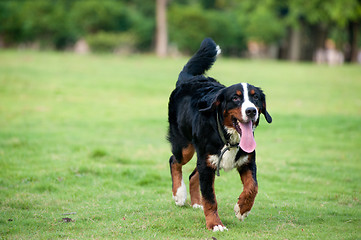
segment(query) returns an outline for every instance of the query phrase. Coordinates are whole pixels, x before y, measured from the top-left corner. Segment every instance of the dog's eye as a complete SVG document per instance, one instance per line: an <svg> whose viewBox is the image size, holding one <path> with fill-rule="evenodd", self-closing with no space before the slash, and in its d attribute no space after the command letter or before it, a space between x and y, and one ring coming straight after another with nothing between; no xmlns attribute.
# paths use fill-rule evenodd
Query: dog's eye
<svg viewBox="0 0 361 240"><path fill-rule="evenodd" d="M258 100L258 96L257 95L253 95L253 99L256 100Z"/></svg>
<svg viewBox="0 0 361 240"><path fill-rule="evenodd" d="M240 96L237 96L237 95L233 97L232 100L232 101L237 102L241 101L241 100Z"/></svg>

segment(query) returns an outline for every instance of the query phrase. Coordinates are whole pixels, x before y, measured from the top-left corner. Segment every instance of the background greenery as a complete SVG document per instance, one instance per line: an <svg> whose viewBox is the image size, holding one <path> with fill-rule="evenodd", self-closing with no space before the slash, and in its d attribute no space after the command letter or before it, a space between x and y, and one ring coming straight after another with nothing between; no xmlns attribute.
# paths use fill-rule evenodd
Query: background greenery
<svg viewBox="0 0 361 240"><path fill-rule="evenodd" d="M94 55L80 56L69 53L0 51L0 239L96 239L108 238L131 239L224 239L358 239L361 234L361 194L359 184L361 180L361 128L360 67L351 65L332 68L320 65L265 61L250 61L220 58L209 74L227 85L245 81L263 88L267 96L268 109L274 120L269 126L263 118L256 132L259 191L252 213L243 223L234 217L233 207L242 189L241 181L235 171L221 173L215 184L221 219L228 228L229 232L215 233L206 230L203 211L191 209L189 197L185 207L176 207L172 199L171 182L168 163L170 148L166 141L168 96L174 87L177 76L187 59L160 59L150 56L121 57L112 55ZM193 170L195 163L194 158L184 169L185 179ZM71 218L72 222L64 222L63 218Z"/></svg>
<svg viewBox="0 0 361 240"><path fill-rule="evenodd" d="M216 42L221 42L224 55L243 56L248 42L253 41L269 46L280 48L277 58L287 59L287 48L292 45L291 36L293 31L302 31L301 48L301 59L311 60L315 51L323 47L326 39L330 38L335 41L339 50L344 51L348 61L351 47L357 53L357 46L360 47L361 11L361 3L356 0L308 0L307 2L298 0L289 0L283 1L269 0L168 0L168 24L170 45L182 52L193 53L198 47L201 40L206 36L212 37ZM109 51L109 47L104 49L103 43L108 46L112 43L112 51L121 44L134 46L137 51L148 52L153 49L155 35L156 1L130 0L109 0L99 1L91 0L87 1L79 0L2 0L0 4L0 36L5 46L30 45L35 44L41 48L65 49L73 46L76 41L83 38L90 39L91 47L94 51ZM114 41L114 34L132 36L118 41ZM102 37L97 36L101 31Z"/></svg>

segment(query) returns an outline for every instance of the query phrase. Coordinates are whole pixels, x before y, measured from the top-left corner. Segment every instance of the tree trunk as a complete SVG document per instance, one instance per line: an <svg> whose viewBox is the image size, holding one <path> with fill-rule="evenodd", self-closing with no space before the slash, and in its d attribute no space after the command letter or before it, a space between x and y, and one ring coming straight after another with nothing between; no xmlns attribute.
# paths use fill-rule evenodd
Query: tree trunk
<svg viewBox="0 0 361 240"><path fill-rule="evenodd" d="M168 38L167 29L167 25L166 10L167 0L157 0L156 3L156 53L158 57L165 57L167 54Z"/></svg>
<svg viewBox="0 0 361 240"><path fill-rule="evenodd" d="M349 54L346 58L346 61L351 62L357 62L358 48L359 27L359 23L355 21L349 23L349 42L350 50Z"/></svg>
<svg viewBox="0 0 361 240"><path fill-rule="evenodd" d="M325 50L326 50L326 46L325 46L328 34L328 26L325 24L320 23L318 24L312 25L308 25L308 32L307 51L307 55L306 60L322 61L319 57L322 57Z"/></svg>
<svg viewBox="0 0 361 240"><path fill-rule="evenodd" d="M289 45L289 59L292 61L299 61L301 56L301 26L300 26L297 28L293 27L291 30L290 42Z"/></svg>

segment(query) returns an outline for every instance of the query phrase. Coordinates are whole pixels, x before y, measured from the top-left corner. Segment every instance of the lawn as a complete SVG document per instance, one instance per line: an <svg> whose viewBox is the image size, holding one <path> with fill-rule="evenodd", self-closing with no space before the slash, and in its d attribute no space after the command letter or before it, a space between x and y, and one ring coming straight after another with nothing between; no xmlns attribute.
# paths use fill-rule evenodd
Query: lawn
<svg viewBox="0 0 361 240"><path fill-rule="evenodd" d="M186 207L178 207L173 203L168 162L171 148L166 140L168 96L174 87L178 74L186 62L186 58L158 59L152 56L78 55L66 53L19 51L0 51L0 239L213 239L337 239L361 239L361 66L349 65L332 67L307 63L256 61L220 58L209 73L226 85L247 82L262 87L267 97L267 107L274 120L270 125L262 118L256 133L259 193L250 216L242 223L234 216L233 207L243 188L237 171L221 172L215 183L220 216L229 232L213 233L206 229L203 211L191 208L188 196ZM195 163L195 158L184 168L185 180L193 169Z"/></svg>

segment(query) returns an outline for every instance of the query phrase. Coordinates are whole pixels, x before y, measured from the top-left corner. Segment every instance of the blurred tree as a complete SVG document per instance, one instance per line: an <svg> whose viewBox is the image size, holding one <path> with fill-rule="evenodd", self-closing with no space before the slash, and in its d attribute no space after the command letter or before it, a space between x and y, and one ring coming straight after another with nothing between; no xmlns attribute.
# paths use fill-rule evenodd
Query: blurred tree
<svg viewBox="0 0 361 240"><path fill-rule="evenodd" d="M104 31L126 31L130 29L131 23L129 14L125 5L115 0L109 0L105 1L77 1L73 4L71 12L71 16L73 24L75 24L81 34L91 33L95 33L101 30Z"/></svg>
<svg viewBox="0 0 361 240"><path fill-rule="evenodd" d="M355 61L360 43L361 0L310 0L306 1L300 0L198 0L158 0L158 6L165 6L163 2L168 2L168 22L162 21L164 27L167 22L169 29L169 40L182 51L191 52L197 49L203 38L208 36L213 38L222 45L223 54L241 55L250 40L268 45L279 46L279 57L310 60L316 49L323 48L326 39L332 37L340 48L346 47L346 60ZM156 19L156 1L132 0L107 0L103 1L67 0L2 0L0 4L0 36L6 46L24 43L38 43L42 46L49 46L62 49L71 44L81 37L86 37L100 44L100 40L109 45L118 42L134 41L129 45L142 51L149 50L155 45ZM89 35L97 35L92 39ZM162 34L164 39L167 34Z"/></svg>
<svg viewBox="0 0 361 240"><path fill-rule="evenodd" d="M178 47L182 51L191 53L198 49L200 42L206 37L210 37L221 44L223 54L240 55L245 48L245 44L243 31L236 20L237 16L235 12L225 9L221 11L212 9L206 11L198 4L185 5L177 4L171 4L169 11L169 27L170 41Z"/></svg>
<svg viewBox="0 0 361 240"><path fill-rule="evenodd" d="M222 43L222 49L224 54L240 55L246 48L247 41L254 41L269 44L277 43L285 34L285 24L279 16L278 9L279 5L277 0L244 0L240 1L234 0L200 0L198 5L194 4L183 6L174 3L171 8L170 21L172 30L170 34L172 40L180 44L182 50L187 43L181 38L196 39L194 35L211 36L215 39L219 39ZM189 44L188 50L195 48Z"/></svg>
<svg viewBox="0 0 361 240"><path fill-rule="evenodd" d="M20 12L21 10L16 3L12 2L4 1L6 2L0 2L0 33L2 36L5 43L5 44L18 43L24 40L23 32L22 27L20 16Z"/></svg>
<svg viewBox="0 0 361 240"><path fill-rule="evenodd" d="M59 1L55 4L47 1L7 1L2 3L1 8L5 12L1 15L3 19L1 28L0 29L0 33L4 34L5 41L9 43L23 43L39 41L42 46L53 45L58 49L63 49L66 45L75 41L74 31L68 18L67 17L66 1Z"/></svg>
<svg viewBox="0 0 361 240"><path fill-rule="evenodd" d="M237 9L238 15L238 20L241 26L245 31L245 35L247 36L247 40L253 40L266 43L268 44L276 42L285 35L285 24L279 16L278 13L278 6L276 0L243 0L239 5Z"/></svg>
<svg viewBox="0 0 361 240"><path fill-rule="evenodd" d="M308 28L312 36L312 40L313 44L311 43L313 51L318 48L323 48L326 39L332 30L343 29L343 31L348 31L351 56L350 60L356 60L357 50L357 45L359 33L359 29L358 25L361 19L361 2L358 0L346 0L342 1L338 0L330 0L326 1L320 0L310 0L306 1L298 0L288 0L287 3L288 12L287 16L287 20L293 30L302 29ZM302 46L297 46L297 48L302 48Z"/></svg>
<svg viewBox="0 0 361 240"><path fill-rule="evenodd" d="M202 0L200 1L202 6L206 9L225 9L223 8L227 7L227 2L230 2L226 0Z"/></svg>
<svg viewBox="0 0 361 240"><path fill-rule="evenodd" d="M167 0L157 0L156 3L156 21L157 25L156 30L156 52L157 56L161 57L165 57L167 55L168 41L167 20Z"/></svg>
<svg viewBox="0 0 361 240"><path fill-rule="evenodd" d="M155 34L154 34L156 27L156 22L155 18L156 14L155 12L156 8L156 4L155 1L133 0L121 0L127 7L128 5L128 10L131 14L133 25L132 23L131 31L136 35L138 40L137 44L137 48L142 51L146 51L153 50Z"/></svg>
<svg viewBox="0 0 361 240"><path fill-rule="evenodd" d="M169 17L169 29L170 39L174 45L175 43L181 51L185 51L190 53L195 51L199 46L200 43L207 35L210 24L206 18L204 13L199 5L180 5L176 4L171 6L168 13Z"/></svg>
<svg viewBox="0 0 361 240"><path fill-rule="evenodd" d="M120 1L124 4L134 9L142 15L148 18L154 18L155 14L155 5L156 5L155 1L134 0L118 0Z"/></svg>

